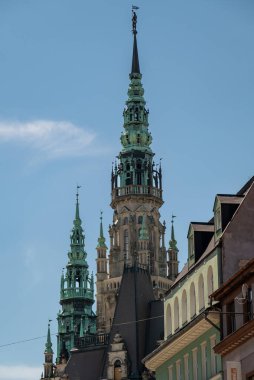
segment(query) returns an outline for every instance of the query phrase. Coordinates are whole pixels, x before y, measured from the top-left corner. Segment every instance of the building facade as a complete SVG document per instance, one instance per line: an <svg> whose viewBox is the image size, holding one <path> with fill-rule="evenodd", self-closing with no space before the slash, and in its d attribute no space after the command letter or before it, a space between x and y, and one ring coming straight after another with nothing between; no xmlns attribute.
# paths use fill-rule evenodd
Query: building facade
<svg viewBox="0 0 254 380"><path fill-rule="evenodd" d="M239 269L253 258L254 246L254 232L253 228L254 212L254 178L251 178L237 194L216 194L212 219L207 223L191 223L188 232L188 261L169 291L165 298L164 307L164 340L158 348L145 357L143 361L148 369L156 372L156 379L192 380L207 379L242 379L237 371L233 373L232 377L227 378L228 371L223 356L223 366L221 355L227 342L231 339L231 345L234 339L232 335L221 342L221 337L229 327L235 326L232 321L236 318L235 299L227 298L228 305L224 305L222 310L217 302L224 293L224 285ZM245 352L243 344L239 350L234 352L236 358L250 356L250 363L254 352L253 347ZM252 337L252 321L248 320L249 325L244 327L250 331L248 337ZM236 295L237 291L232 291L231 297ZM252 314L248 310L248 319ZM249 368L249 377L253 376ZM243 323L242 313L240 319Z"/></svg>
<svg viewBox="0 0 254 380"><path fill-rule="evenodd" d="M213 299L220 302L222 322L222 340L214 347L215 353L222 356L224 376L224 380L232 380L236 379L245 380L254 380L254 330L253 307L254 277L254 259L252 259L230 278L216 291L212 295Z"/></svg>

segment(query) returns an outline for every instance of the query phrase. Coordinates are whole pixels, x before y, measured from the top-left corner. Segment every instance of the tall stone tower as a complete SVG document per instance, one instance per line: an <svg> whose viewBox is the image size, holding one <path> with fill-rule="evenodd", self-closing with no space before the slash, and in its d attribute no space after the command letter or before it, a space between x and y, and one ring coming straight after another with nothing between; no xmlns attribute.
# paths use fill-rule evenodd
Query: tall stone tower
<svg viewBox="0 0 254 380"><path fill-rule="evenodd" d="M168 290L172 282L167 272L167 254L164 241L165 225L160 222L160 214L159 210L163 203L162 192L162 173L161 162L157 166L154 160L154 154L151 148L152 138L149 128L148 120L149 114L144 97L144 90L141 82L142 76L140 69L137 42L137 16L133 11L133 50L128 97L123 113L124 123L124 130L120 138L122 146L118 159L112 169L111 178L111 206L113 210L113 223L109 226L110 246L108 263L109 271L107 275L106 249L105 241L97 246L97 313L98 317L97 326L100 331L109 331L113 319L116 302L124 266L140 265L149 270L152 279L155 296L159 298Z"/></svg>
<svg viewBox="0 0 254 380"><path fill-rule="evenodd" d="M96 317L92 310L92 306L94 302L94 284L93 275L89 276L88 264L86 260L87 254L85 250L84 235L82 226L82 222L79 215L79 195L77 186L76 203L76 207L75 218L73 222L73 226L70 238L71 242L68 256L69 260L66 266L66 273L62 272L60 294L60 302L62 309L58 314L58 331L57 354L57 363L62 364L66 363L71 349L75 347L79 338L83 336L85 332L95 333L96 329Z"/></svg>

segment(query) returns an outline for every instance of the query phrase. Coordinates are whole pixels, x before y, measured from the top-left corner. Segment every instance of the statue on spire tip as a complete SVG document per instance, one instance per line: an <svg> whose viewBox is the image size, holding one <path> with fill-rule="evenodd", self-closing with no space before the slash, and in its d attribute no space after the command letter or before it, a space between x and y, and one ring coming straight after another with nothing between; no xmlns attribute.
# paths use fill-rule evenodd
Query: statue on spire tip
<svg viewBox="0 0 254 380"><path fill-rule="evenodd" d="M136 28L137 20L137 15L135 11L136 10L140 9L139 8L139 7L132 5L132 28L133 34L136 34L137 32Z"/></svg>

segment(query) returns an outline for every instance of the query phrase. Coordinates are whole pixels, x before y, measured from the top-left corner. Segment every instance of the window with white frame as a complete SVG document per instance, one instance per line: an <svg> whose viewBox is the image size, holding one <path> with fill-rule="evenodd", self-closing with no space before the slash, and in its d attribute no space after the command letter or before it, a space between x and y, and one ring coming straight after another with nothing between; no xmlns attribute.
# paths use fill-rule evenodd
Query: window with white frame
<svg viewBox="0 0 254 380"><path fill-rule="evenodd" d="M192 356L193 372L193 380L198 380L198 367L197 352L197 348L194 348L192 351Z"/></svg>
<svg viewBox="0 0 254 380"><path fill-rule="evenodd" d="M184 380L189 380L190 377L189 374L190 376L189 371L189 355L188 353L184 355Z"/></svg>
<svg viewBox="0 0 254 380"><path fill-rule="evenodd" d="M185 324L187 321L187 297L186 290L184 290L182 294L182 324Z"/></svg>
<svg viewBox="0 0 254 380"><path fill-rule="evenodd" d="M199 307L199 311L203 310L205 306L204 291L204 281L203 276L204 275L200 274L198 284L198 293Z"/></svg>
<svg viewBox="0 0 254 380"><path fill-rule="evenodd" d="M190 288L190 316L191 318L195 316L196 314L196 302L195 287L193 282L192 281Z"/></svg>
<svg viewBox="0 0 254 380"><path fill-rule="evenodd" d="M181 380L181 362L179 359L176 363L176 380Z"/></svg>
<svg viewBox="0 0 254 380"><path fill-rule="evenodd" d="M172 365L168 367L168 380L173 380L173 365Z"/></svg>
<svg viewBox="0 0 254 380"><path fill-rule="evenodd" d="M177 330L179 327L179 302L177 297L176 296L174 303L174 330Z"/></svg>
<svg viewBox="0 0 254 380"><path fill-rule="evenodd" d="M169 303L166 307L166 337L167 337L172 334L172 322L171 307Z"/></svg>
<svg viewBox="0 0 254 380"><path fill-rule="evenodd" d="M207 274L207 281L208 297L214 290L214 283L213 274L213 270L211 266L209 266Z"/></svg>
<svg viewBox="0 0 254 380"><path fill-rule="evenodd" d="M214 347L216 344L216 336L214 335L210 337L211 354L211 375L213 376L217 373L216 356L215 352L214 351Z"/></svg>
<svg viewBox="0 0 254 380"><path fill-rule="evenodd" d="M207 343L206 341L201 344L202 366L202 380L206 380L207 378Z"/></svg>

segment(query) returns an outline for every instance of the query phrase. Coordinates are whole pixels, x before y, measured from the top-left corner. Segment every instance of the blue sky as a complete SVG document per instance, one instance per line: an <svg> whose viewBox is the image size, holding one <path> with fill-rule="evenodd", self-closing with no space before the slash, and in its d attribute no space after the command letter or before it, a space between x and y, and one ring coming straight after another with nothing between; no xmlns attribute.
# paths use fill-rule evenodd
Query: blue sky
<svg viewBox="0 0 254 380"><path fill-rule="evenodd" d="M86 237L86 248L91 271L95 269L96 246L99 229L99 212L104 210L104 231L113 219L110 207L110 177L111 163L120 150L120 136L123 122L122 114L128 86L132 47L131 24L131 0L104 0L0 0L0 154L1 188L0 206L1 252L0 282L1 288L0 345L46 335L48 317L52 320L52 332L56 332L56 316L58 308L61 269L66 265L69 246L69 236L73 221L76 185L82 185L80 193L81 211ZM140 6L138 21L138 44L145 96L150 112L150 130L153 136L153 147L158 161L163 158L164 205L161 211L162 218L169 225L172 212L176 215L175 229L180 255L181 267L186 260L188 225L190 221L206 221L211 217L215 193L235 193L253 174L254 68L254 4L252 0L163 0L159 1L138 0L135 5ZM39 378L42 368L45 337L28 342L0 347L0 380L30 380Z"/></svg>

